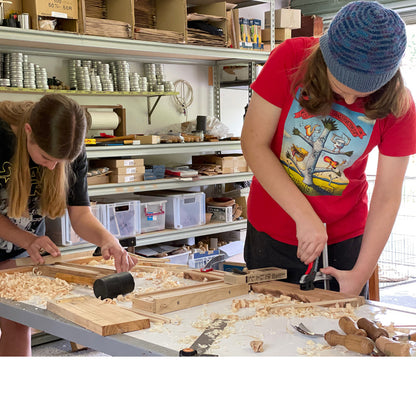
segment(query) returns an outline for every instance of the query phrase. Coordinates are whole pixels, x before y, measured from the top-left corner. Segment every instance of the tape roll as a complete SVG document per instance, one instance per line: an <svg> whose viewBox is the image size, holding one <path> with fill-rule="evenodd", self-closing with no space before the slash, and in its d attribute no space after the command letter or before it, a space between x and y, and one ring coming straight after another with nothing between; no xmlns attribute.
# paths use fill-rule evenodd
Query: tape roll
<svg viewBox="0 0 416 416"><path fill-rule="evenodd" d="M120 118L115 112L111 111L98 111L88 110L91 117L91 125L90 130L113 130L117 128L120 122Z"/></svg>

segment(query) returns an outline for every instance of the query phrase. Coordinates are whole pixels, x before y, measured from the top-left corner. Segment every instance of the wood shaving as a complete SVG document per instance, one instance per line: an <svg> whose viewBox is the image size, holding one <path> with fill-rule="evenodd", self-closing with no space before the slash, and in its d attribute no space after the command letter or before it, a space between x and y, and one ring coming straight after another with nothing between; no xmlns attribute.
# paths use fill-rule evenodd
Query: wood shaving
<svg viewBox="0 0 416 416"><path fill-rule="evenodd" d="M313 342L315 341L309 340L306 344L305 348L302 348L298 347L297 349L297 353L301 355L312 356L319 356L321 352L329 349L332 348L331 346L318 343Z"/></svg>
<svg viewBox="0 0 416 416"><path fill-rule="evenodd" d="M54 299L68 295L73 289L72 285L63 280L39 276L32 272L16 272L14 273L0 273L0 297L16 301L27 301L37 297L41 298L41 303L46 303L47 300Z"/></svg>
<svg viewBox="0 0 416 416"><path fill-rule="evenodd" d="M261 295L260 299L234 299L232 302L232 311L237 312L243 308L255 308L255 315L243 319L249 319L253 317L267 317L271 315L274 315L290 317L313 317L320 316L332 319L338 319L344 316L348 316L351 318L356 320L355 309L351 304L346 304L345 308L338 305L332 307L318 307L316 306L297 308L291 305L295 305L303 303L297 300L293 300L289 297L283 295L279 297L275 297L271 295ZM287 306L280 308L273 308L272 306L278 305L279 303Z"/></svg>
<svg viewBox="0 0 416 416"><path fill-rule="evenodd" d="M250 345L253 351L257 353L262 352L264 352L263 341L255 340L250 342Z"/></svg>

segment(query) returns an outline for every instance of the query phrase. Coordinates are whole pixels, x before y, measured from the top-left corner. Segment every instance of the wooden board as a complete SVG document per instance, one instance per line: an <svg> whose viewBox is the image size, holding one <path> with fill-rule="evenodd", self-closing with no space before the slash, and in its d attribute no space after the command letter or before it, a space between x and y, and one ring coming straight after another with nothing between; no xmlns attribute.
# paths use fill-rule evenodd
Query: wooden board
<svg viewBox="0 0 416 416"><path fill-rule="evenodd" d="M321 302L326 301L333 304L337 301L344 303L347 298L350 304L356 302L355 306L363 304L365 302L364 298L359 296L355 297L352 297L344 293L315 288L314 290L306 291L301 290L299 285L285 282L275 281L265 282L250 285L253 292L258 293L269 294L278 297L282 295L288 296L292 299L307 303Z"/></svg>
<svg viewBox="0 0 416 416"><path fill-rule="evenodd" d="M205 304L225 299L248 294L250 286L246 284L232 285L214 281L191 286L187 288L177 288L170 290L166 290L149 294L137 295L132 300L133 307L155 313L162 314Z"/></svg>
<svg viewBox="0 0 416 416"><path fill-rule="evenodd" d="M36 267L43 275L61 279L71 283L83 285L93 286L96 279L115 273L115 270L104 269L97 267L97 268L80 265L74 265L62 263L61 264L49 265L41 265Z"/></svg>
<svg viewBox="0 0 416 416"><path fill-rule="evenodd" d="M246 274L231 273L227 273L224 277L224 282L231 284L246 283L250 284L262 282L286 279L287 275L287 271L283 269L274 267L268 267L264 268L248 270Z"/></svg>
<svg viewBox="0 0 416 416"><path fill-rule="evenodd" d="M54 257L50 255L47 255L43 257L45 264L53 264L57 262L69 261L70 260L72 261L78 258L82 257L95 258L91 256L94 250L89 250L84 253L78 253L64 254L60 256ZM36 265L30 257L19 258L15 259L16 266L23 266Z"/></svg>
<svg viewBox="0 0 416 416"><path fill-rule="evenodd" d="M100 335L105 336L144 329L150 327L150 322L148 318L127 310L116 305L103 302L90 296L78 297L56 301L47 301L47 309L52 312Z"/></svg>

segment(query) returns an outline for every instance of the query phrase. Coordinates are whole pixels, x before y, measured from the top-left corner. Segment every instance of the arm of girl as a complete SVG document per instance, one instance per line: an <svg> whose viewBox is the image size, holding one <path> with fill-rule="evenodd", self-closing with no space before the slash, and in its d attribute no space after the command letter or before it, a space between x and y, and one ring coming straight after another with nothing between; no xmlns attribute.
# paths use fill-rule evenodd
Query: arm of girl
<svg viewBox="0 0 416 416"><path fill-rule="evenodd" d="M103 258L107 260L111 257L114 257L114 262L117 272L124 272L129 270L137 263L137 259L129 255L127 251L122 247L117 239L108 231L104 227L92 213L89 206L68 206L68 211L72 227L79 236L87 241L100 247Z"/></svg>
<svg viewBox="0 0 416 416"><path fill-rule="evenodd" d="M409 157L390 157L380 154L379 156L376 179L370 205L368 217L365 228L360 253L356 263L353 269L349 271L341 271L331 267L320 269L324 273L330 274L336 278L340 285L340 291L346 293L354 295L358 295L366 282L370 277L377 264L378 259L389 237L394 224L401 200L402 185L408 163Z"/></svg>

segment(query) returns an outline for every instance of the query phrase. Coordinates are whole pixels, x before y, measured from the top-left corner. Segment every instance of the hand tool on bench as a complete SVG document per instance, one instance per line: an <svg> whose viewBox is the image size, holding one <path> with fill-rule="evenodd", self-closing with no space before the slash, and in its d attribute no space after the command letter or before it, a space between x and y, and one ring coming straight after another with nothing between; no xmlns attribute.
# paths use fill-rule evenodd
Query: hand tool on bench
<svg viewBox="0 0 416 416"><path fill-rule="evenodd" d="M376 341L378 337L383 336L387 338L389 338L389 334L388 333L384 328L378 327L375 323L371 321L366 318L360 318L357 322L357 324L358 328L363 329L366 331L368 337L372 339L374 341Z"/></svg>
<svg viewBox="0 0 416 416"><path fill-rule="evenodd" d="M292 325L297 331L305 335L315 337L323 337L327 342L330 346L342 345L351 351L356 352L363 354L368 355L372 353L375 347L374 342L370 339L366 337L358 335L340 335L337 331L333 330L329 331L324 334L319 334L311 331L301 323L302 324L296 325Z"/></svg>
<svg viewBox="0 0 416 416"><path fill-rule="evenodd" d="M416 341L416 334L415 332L411 334L401 335L396 335L392 337L393 340L398 341Z"/></svg>
<svg viewBox="0 0 416 416"><path fill-rule="evenodd" d="M318 271L319 255L312 264L310 263L306 272L300 279L300 289L306 291L315 289L314 282L321 281L330 280L332 277Z"/></svg>
<svg viewBox="0 0 416 416"><path fill-rule="evenodd" d="M338 323L340 328L344 331L345 334L350 335L358 335L362 336L367 337L367 332L363 329L358 328L357 324L349 317L348 316L344 316L340 318Z"/></svg>
<svg viewBox="0 0 416 416"><path fill-rule="evenodd" d="M219 254L207 262L205 266L200 269L201 272L205 272L214 271L213 266L224 261L226 257L224 254Z"/></svg>
<svg viewBox="0 0 416 416"><path fill-rule="evenodd" d="M387 356L410 356L410 344L406 343L402 343L397 341L392 340L382 335L376 339L375 344L379 350Z"/></svg>
<svg viewBox="0 0 416 416"><path fill-rule="evenodd" d="M179 356L218 356L213 354L204 354L211 346L217 338L227 325L229 321L226 319L218 318L214 320L194 342L190 347L183 349L179 351Z"/></svg>
<svg viewBox="0 0 416 416"><path fill-rule="evenodd" d="M115 271L114 269L66 263L58 263L58 264L43 266L45 265L38 266L37 269L47 276L59 278L68 282L83 285L93 286L94 293L97 298L101 297L101 299L111 298L115 298L119 295L124 295L133 291L135 286L134 279L130 272L113 273L109 274L110 271Z"/></svg>

